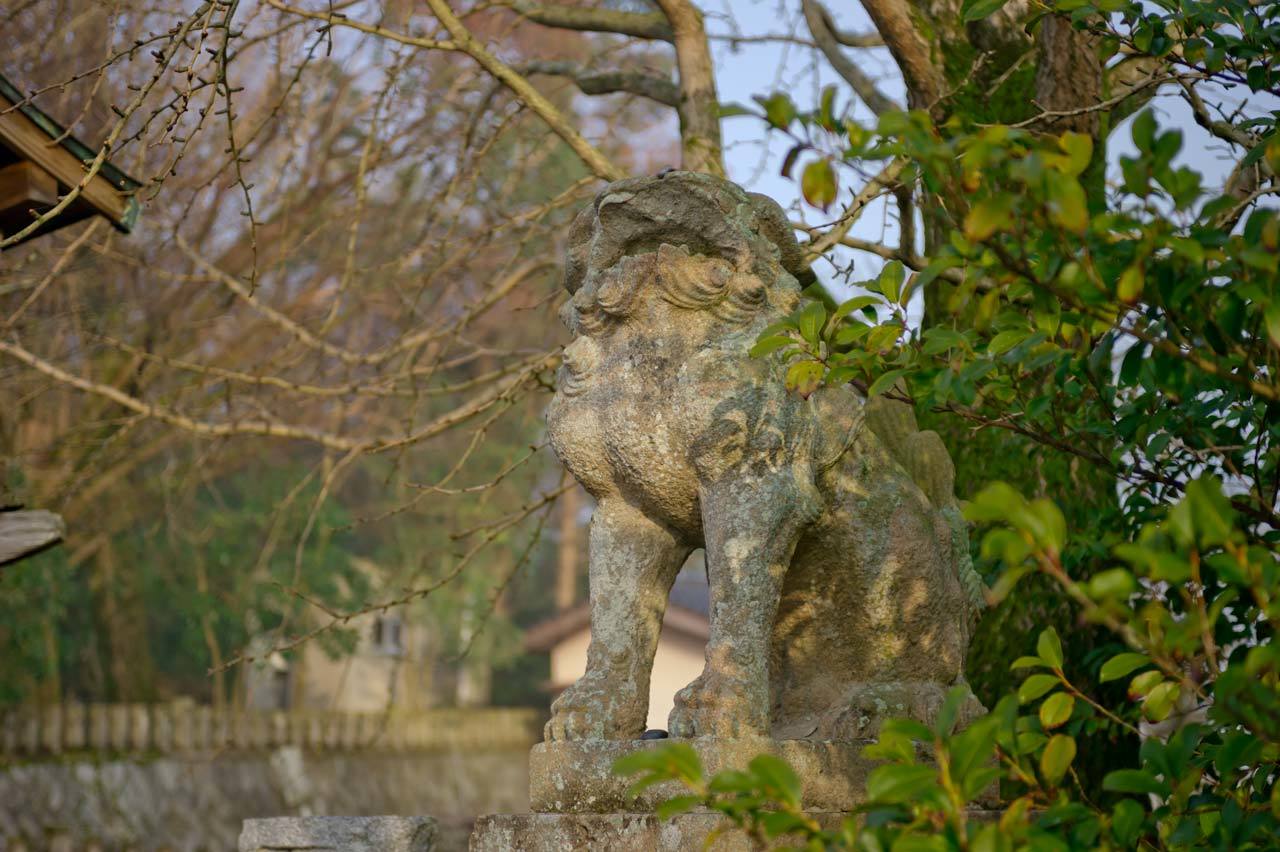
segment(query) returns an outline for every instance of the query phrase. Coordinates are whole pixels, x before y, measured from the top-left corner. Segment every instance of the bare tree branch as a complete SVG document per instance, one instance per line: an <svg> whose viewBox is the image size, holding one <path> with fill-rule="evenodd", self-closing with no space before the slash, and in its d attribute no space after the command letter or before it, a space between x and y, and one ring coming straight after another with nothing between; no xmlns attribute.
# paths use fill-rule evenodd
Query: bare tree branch
<svg viewBox="0 0 1280 852"><path fill-rule="evenodd" d="M840 44L846 47L859 48L866 48L883 47L887 45L882 36L877 32L858 33L839 29L828 16L828 22L833 38Z"/></svg>
<svg viewBox="0 0 1280 852"><path fill-rule="evenodd" d="M682 167L688 170L705 172L723 177L725 173L723 162L719 109L714 70L702 14L689 0L656 0L674 33L681 96L680 113L682 149Z"/></svg>
<svg viewBox="0 0 1280 852"><path fill-rule="evenodd" d="M828 11L816 0L802 0L801 7L807 24L816 46L823 54L836 72L847 81L867 107L877 116L902 107L882 92L873 80L852 62L844 53L834 34Z"/></svg>
<svg viewBox="0 0 1280 852"><path fill-rule="evenodd" d="M945 88L942 74L932 60L928 44L916 27L906 0L862 0L863 6L902 71L908 90L908 103L912 108L931 109L940 100Z"/></svg>
<svg viewBox="0 0 1280 852"><path fill-rule="evenodd" d="M583 161L599 178L610 181L621 180L626 174L580 134L560 111L524 78L489 51L477 40L443 0L425 0L433 13L450 34L460 50L468 54L489 73L509 88L517 98L541 118Z"/></svg>
<svg viewBox="0 0 1280 852"><path fill-rule="evenodd" d="M597 95L623 92L645 97L658 103L675 108L680 108L680 92L678 86L670 80L655 75L632 71L615 71L593 72L568 62L554 61L535 61L519 66L518 71L524 75L541 74L563 77L572 81L584 94Z"/></svg>
<svg viewBox="0 0 1280 852"><path fill-rule="evenodd" d="M278 0L265 0L269 5L281 11L307 18L322 21L329 25L348 28L404 44L427 49L448 50L458 50L457 45L451 41L417 37L349 19L346 15L330 11L312 11L286 4Z"/></svg>
<svg viewBox="0 0 1280 852"><path fill-rule="evenodd" d="M672 42L676 39L672 29L662 15L654 13L636 13L610 9L588 8L558 4L537 4L518 0L509 6L524 18L544 26L578 31L615 33L645 39Z"/></svg>
<svg viewBox="0 0 1280 852"><path fill-rule="evenodd" d="M802 247L807 260L810 264L840 242L856 222L868 204L887 190L894 186L898 176L907 165L907 160L898 158L891 161L860 190L835 224L826 232Z"/></svg>

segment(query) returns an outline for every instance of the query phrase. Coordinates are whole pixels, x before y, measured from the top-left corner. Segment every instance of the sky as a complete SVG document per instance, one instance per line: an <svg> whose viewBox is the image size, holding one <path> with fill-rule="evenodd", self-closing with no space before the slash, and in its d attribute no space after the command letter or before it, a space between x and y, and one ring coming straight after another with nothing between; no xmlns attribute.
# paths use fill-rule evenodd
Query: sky
<svg viewBox="0 0 1280 852"><path fill-rule="evenodd" d="M720 102L753 105L751 97L783 90L804 110L817 104L823 86L837 84L841 93L837 107L851 106L853 118L874 127L873 114L853 96L850 89L815 50L792 44L772 42L733 46L721 40L713 43ZM808 224L823 224L835 218L835 212L824 213L801 202L799 190L799 166L792 171L797 180L783 178L779 172L789 144L779 133L761 134L761 121L752 117L727 117L722 124L727 172L730 178L749 189L769 195ZM713 35L808 34L796 2L782 3L772 0L714 0L705 5L709 29ZM889 96L905 104L905 88L886 48L856 50L856 56ZM852 231L857 237L897 244L897 225L886 205L880 202L868 209ZM843 31L870 32L874 29L860 4L853 2L827 2L837 24ZM874 255L841 250L837 263L854 263L855 280L875 277L884 262ZM842 176L842 202L863 185L851 172ZM831 265L819 263L818 276L834 290Z"/></svg>

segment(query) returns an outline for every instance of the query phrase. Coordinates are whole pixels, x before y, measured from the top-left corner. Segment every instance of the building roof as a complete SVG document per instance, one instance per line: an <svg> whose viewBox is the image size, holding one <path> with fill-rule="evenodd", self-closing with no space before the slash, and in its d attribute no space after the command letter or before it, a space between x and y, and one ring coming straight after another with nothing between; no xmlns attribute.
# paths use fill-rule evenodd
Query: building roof
<svg viewBox="0 0 1280 852"><path fill-rule="evenodd" d="M669 603L663 621L664 628L700 641L709 639L709 589L703 568L690 565L678 575L672 588ZM588 602L584 602L530 628L525 634L524 646L531 651L548 651L568 637L590 627L590 607Z"/></svg>
<svg viewBox="0 0 1280 852"><path fill-rule="evenodd" d="M31 221L30 210L42 211L51 208L60 196L80 184L98 152L81 141L27 99L10 80L0 74L0 179L0 202L0 232L15 233ZM118 230L129 232L135 223L139 209L135 194L142 185L109 162L104 161L93 178L69 206L22 241L62 227L96 214L104 215Z"/></svg>

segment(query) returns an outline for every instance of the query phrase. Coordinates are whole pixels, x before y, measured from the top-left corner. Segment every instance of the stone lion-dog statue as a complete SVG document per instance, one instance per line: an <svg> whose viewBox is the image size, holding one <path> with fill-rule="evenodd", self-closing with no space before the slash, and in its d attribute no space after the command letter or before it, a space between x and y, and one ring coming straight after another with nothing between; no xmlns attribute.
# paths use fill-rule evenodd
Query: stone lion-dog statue
<svg viewBox="0 0 1280 852"><path fill-rule="evenodd" d="M781 739L851 740L874 735L882 718L900 714L931 722L949 686L963 683L962 667L982 590L969 561L967 533L953 495L954 469L936 433L917 431L910 407L878 398L868 402L850 386L823 387L806 399L785 389L783 360L748 355L760 332L800 306L800 279L811 277L783 210L772 200L710 175L680 171L611 183L573 222L568 241L564 321L572 333L547 416L551 444L565 466L597 501L589 532L591 638L585 675L556 698L545 733L547 740L635 740L644 730L652 664L670 587L692 550L704 547L710 587L710 632L704 672L677 694L668 726L673 737L771 736ZM982 713L971 694L961 717Z"/></svg>

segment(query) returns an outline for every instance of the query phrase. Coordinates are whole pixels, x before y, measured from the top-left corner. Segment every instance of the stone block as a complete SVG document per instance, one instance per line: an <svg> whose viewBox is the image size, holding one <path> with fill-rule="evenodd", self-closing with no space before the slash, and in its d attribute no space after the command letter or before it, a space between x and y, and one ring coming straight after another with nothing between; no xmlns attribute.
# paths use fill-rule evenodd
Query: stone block
<svg viewBox="0 0 1280 852"><path fill-rule="evenodd" d="M618 758L644 748L657 747L672 740L646 741L596 741L544 742L533 747L530 757L530 803L532 811L548 813L582 813L647 812L667 798L688 792L673 784L655 785L633 800L625 794L632 780L612 773L612 765ZM766 753L780 757L795 769L802 782L802 804L814 811L850 811L865 799L865 778L878 762L862 756L865 742L827 742L757 738L726 739L705 737L685 740L696 748L707 776L726 769L744 769L753 757Z"/></svg>
<svg viewBox="0 0 1280 852"><path fill-rule="evenodd" d="M720 815L709 812L684 813L664 822L652 814L634 813L597 814L548 814L490 815L477 819L469 846L470 852L576 852L580 850L618 852L751 852L759 849L746 834ZM845 815L840 813L810 812L826 829L838 827ZM718 830L720 834L708 844L708 838ZM777 846L786 846L788 838L782 838Z"/></svg>
<svg viewBox="0 0 1280 852"><path fill-rule="evenodd" d="M436 820L430 817L374 816L309 816L305 817L282 817L245 820L239 840L239 852L292 852L297 849L312 852L429 852L434 848L438 831Z"/></svg>

